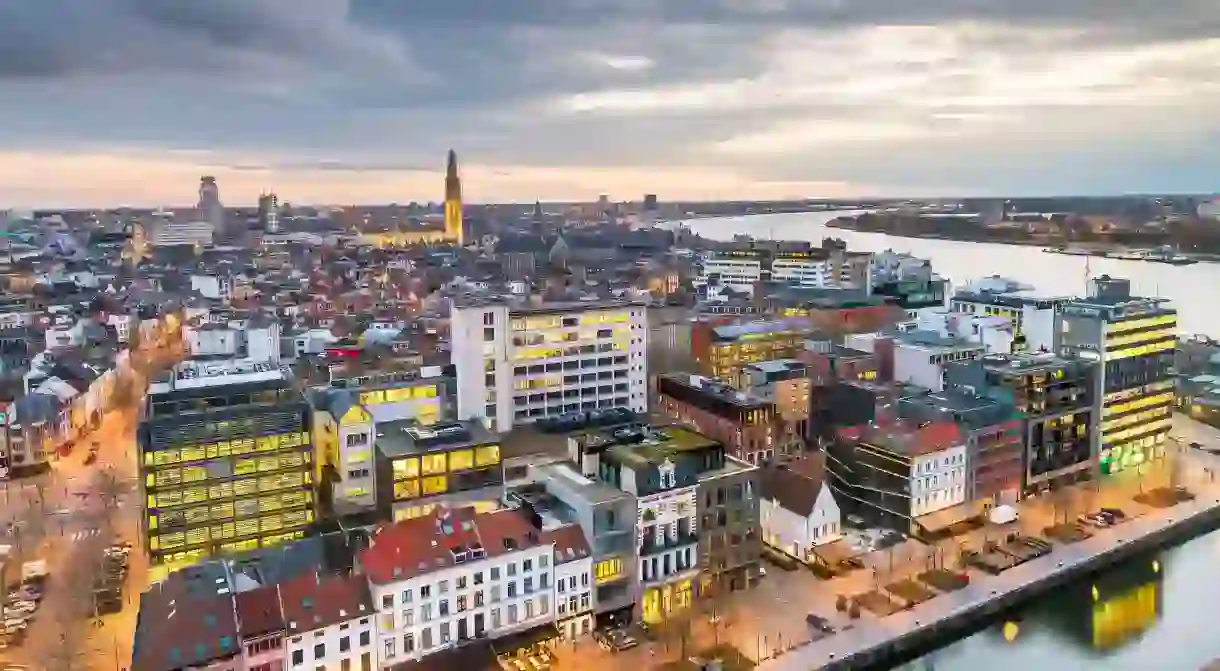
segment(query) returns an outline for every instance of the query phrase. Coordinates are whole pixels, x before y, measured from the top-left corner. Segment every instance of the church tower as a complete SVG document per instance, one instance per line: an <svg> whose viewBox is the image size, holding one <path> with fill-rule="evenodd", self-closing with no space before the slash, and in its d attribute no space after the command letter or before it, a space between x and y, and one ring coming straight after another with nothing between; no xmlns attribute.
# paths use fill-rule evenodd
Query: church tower
<svg viewBox="0 0 1220 671"><path fill-rule="evenodd" d="M456 153L451 149L448 154L447 168L445 182L444 223L445 236L451 241L460 246L464 244L462 206L461 184L458 172Z"/></svg>

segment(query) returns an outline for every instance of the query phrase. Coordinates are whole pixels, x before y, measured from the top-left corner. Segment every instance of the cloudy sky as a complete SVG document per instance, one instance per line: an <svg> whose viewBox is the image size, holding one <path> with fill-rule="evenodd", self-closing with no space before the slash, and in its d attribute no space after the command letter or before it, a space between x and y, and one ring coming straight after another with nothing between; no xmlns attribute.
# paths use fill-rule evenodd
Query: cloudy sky
<svg viewBox="0 0 1220 671"><path fill-rule="evenodd" d="M469 201L591 199L604 192L625 200L653 191L663 198L757 198L874 195L954 195L1212 191L1220 186L1220 8L1211 0L447 0L0 0L0 206L190 204L199 174L215 174L228 204L250 203L265 188L292 202L341 203L440 199L445 150L458 151Z"/></svg>

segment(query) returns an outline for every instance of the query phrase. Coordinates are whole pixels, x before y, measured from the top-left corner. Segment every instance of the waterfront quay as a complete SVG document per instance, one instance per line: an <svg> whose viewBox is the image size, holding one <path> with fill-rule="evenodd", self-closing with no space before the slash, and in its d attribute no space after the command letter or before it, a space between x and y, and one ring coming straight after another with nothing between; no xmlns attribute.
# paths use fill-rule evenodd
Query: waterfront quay
<svg viewBox="0 0 1220 671"><path fill-rule="evenodd" d="M1220 526L1220 489L1209 476L1188 483L1196 498L1167 508L1151 509L1130 520L1113 527L1097 530L1092 537L1070 544L1054 543L1054 551L993 576L972 571L969 586L882 618L862 619L830 636L797 647L758 666L762 671L793 671L857 669L893 662L976 627L979 621L998 614L1069 581L1093 573L1138 554L1180 542Z"/></svg>

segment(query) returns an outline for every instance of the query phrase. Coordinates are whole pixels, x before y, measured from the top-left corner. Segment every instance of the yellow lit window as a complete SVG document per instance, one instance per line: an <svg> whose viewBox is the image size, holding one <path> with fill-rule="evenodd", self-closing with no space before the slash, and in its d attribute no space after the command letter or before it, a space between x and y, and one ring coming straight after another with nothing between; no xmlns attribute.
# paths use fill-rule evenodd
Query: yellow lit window
<svg viewBox="0 0 1220 671"><path fill-rule="evenodd" d="M249 478L235 481L233 489L236 496L248 496L257 493L258 489L258 481L254 478Z"/></svg>
<svg viewBox="0 0 1220 671"><path fill-rule="evenodd" d="M232 519L234 515L234 504L229 502L210 506L210 517L214 520L219 520Z"/></svg>
<svg viewBox="0 0 1220 671"><path fill-rule="evenodd" d="M418 477L419 473L419 460L412 456L411 458L399 459L392 462L392 466L393 476L395 480Z"/></svg>
<svg viewBox="0 0 1220 671"><path fill-rule="evenodd" d="M412 391L414 398L419 399L435 398L438 394L435 386L423 386L419 387L415 387Z"/></svg>
<svg viewBox="0 0 1220 671"><path fill-rule="evenodd" d="M444 453L421 456L421 473L426 475L431 474L438 474L446 472L446 456Z"/></svg>
<svg viewBox="0 0 1220 671"><path fill-rule="evenodd" d="M375 405L384 403L387 401L385 391L380 390L362 393L360 397L360 403L368 405Z"/></svg>
<svg viewBox="0 0 1220 671"><path fill-rule="evenodd" d="M500 459L499 445L478 446L475 451L475 461L476 465L482 467L499 463Z"/></svg>
<svg viewBox="0 0 1220 671"><path fill-rule="evenodd" d="M348 464L358 464L366 462L370 459L370 451L366 450L350 451L345 459Z"/></svg>
<svg viewBox="0 0 1220 671"><path fill-rule="evenodd" d="M257 460L252 458L245 459L237 459L234 465L234 475L245 475L255 473L257 470Z"/></svg>
<svg viewBox="0 0 1220 671"><path fill-rule="evenodd" d="M205 527L198 528L189 530L186 534L186 544L192 546L207 544L210 540L209 528Z"/></svg>
<svg viewBox="0 0 1220 671"><path fill-rule="evenodd" d="M602 584L618 578L623 575L623 563L621 558L616 557L598 562L595 566L595 578L597 584Z"/></svg>
<svg viewBox="0 0 1220 671"><path fill-rule="evenodd" d="M423 495L430 495L443 493L447 491L447 477L443 475L424 478L422 484L422 491Z"/></svg>
<svg viewBox="0 0 1220 671"><path fill-rule="evenodd" d="M256 519L249 519L236 522L235 527L237 536L244 536L259 534L259 521Z"/></svg>
<svg viewBox="0 0 1220 671"><path fill-rule="evenodd" d="M205 446L201 445L194 445L196 446L185 447L181 449L181 460L185 462L204 460L207 456Z"/></svg>
<svg viewBox="0 0 1220 671"><path fill-rule="evenodd" d="M419 497L419 480L408 480L394 483L394 499L407 499Z"/></svg>
<svg viewBox="0 0 1220 671"><path fill-rule="evenodd" d="M207 501L208 497L208 491L207 487L192 487L183 491L183 501L188 504L193 503L198 503Z"/></svg>
<svg viewBox="0 0 1220 671"><path fill-rule="evenodd" d="M354 487L345 489L345 496L350 498L354 498L366 496L368 492L367 488L363 487Z"/></svg>
<svg viewBox="0 0 1220 671"><path fill-rule="evenodd" d="M455 472L469 469L473 467L474 459L473 450L467 449L453 451L449 453L449 470Z"/></svg>
<svg viewBox="0 0 1220 671"><path fill-rule="evenodd" d="M262 519L261 521L260 528L261 532L277 531L282 528L282 518L278 515L272 515Z"/></svg>
<svg viewBox="0 0 1220 671"><path fill-rule="evenodd" d="M399 402L409 400L412 395L412 390L409 388L396 388L385 391L386 402Z"/></svg>
<svg viewBox="0 0 1220 671"><path fill-rule="evenodd" d="M200 482L208 479L208 474L206 468L199 466L190 466L182 468L182 482Z"/></svg>
<svg viewBox="0 0 1220 671"><path fill-rule="evenodd" d="M227 524L215 525L211 528L211 536L215 539L224 539L233 538L235 534L235 526L232 522Z"/></svg>

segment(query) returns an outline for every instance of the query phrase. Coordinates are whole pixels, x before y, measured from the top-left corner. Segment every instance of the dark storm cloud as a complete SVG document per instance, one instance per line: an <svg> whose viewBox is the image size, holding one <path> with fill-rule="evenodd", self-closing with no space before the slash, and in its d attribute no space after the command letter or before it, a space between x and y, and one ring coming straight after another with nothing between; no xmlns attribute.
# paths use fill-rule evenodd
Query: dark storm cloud
<svg viewBox="0 0 1220 671"><path fill-rule="evenodd" d="M138 74L148 72L209 72L241 77L240 68L268 59L286 64L295 61L332 69L379 60L388 67L399 58L394 46L363 33L347 20L347 3L340 0L210 0L198 1L130 0L0 0L0 77L56 78Z"/></svg>

